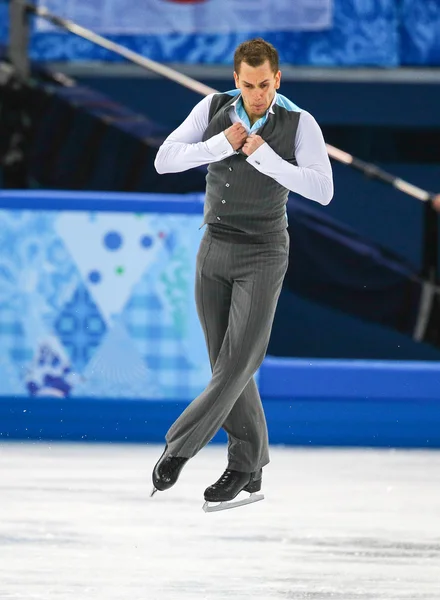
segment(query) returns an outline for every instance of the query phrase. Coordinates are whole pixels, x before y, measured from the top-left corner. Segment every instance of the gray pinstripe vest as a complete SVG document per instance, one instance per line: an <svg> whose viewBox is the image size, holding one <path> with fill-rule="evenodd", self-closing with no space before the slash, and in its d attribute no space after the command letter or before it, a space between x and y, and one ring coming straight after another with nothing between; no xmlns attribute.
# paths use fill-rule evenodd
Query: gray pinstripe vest
<svg viewBox="0 0 440 600"><path fill-rule="evenodd" d="M247 156L241 151L219 162L211 163L208 167L206 194L204 209L204 223L221 225L251 234L275 232L286 229L286 205L289 191L272 178L261 173L246 161ZM288 110L274 103L273 108L274 114L269 114L267 120L257 132L277 154L290 163L297 165L294 150L295 139L300 113ZM232 125L228 112L231 105L238 97L223 93L213 95L210 108L209 123L203 137L204 142Z"/></svg>

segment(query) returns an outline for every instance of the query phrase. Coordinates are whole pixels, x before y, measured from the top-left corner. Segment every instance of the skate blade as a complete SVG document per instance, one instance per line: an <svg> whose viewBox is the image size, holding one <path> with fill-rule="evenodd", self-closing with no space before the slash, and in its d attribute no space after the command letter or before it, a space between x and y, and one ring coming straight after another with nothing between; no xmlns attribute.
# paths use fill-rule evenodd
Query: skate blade
<svg viewBox="0 0 440 600"><path fill-rule="evenodd" d="M150 498L151 497L155 496L153 495L159 490L155 487L154 486L150 494Z"/></svg>
<svg viewBox="0 0 440 600"><path fill-rule="evenodd" d="M264 499L264 495L260 494L252 493L249 497L242 500L234 501L229 501L217 503L211 503L206 501L202 507L205 512L214 512L226 510L254 503L260 501Z"/></svg>

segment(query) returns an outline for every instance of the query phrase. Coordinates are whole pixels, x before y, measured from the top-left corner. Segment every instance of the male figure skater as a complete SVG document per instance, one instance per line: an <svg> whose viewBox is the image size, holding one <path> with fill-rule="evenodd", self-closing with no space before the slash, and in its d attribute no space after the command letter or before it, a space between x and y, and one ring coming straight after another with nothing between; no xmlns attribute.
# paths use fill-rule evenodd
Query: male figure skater
<svg viewBox="0 0 440 600"><path fill-rule="evenodd" d="M228 466L221 478L205 490L205 501L210 502L229 502L243 490L252 493L261 490L262 468L269 463L268 436L265 416L254 376L265 356L277 303L288 264L289 238L287 231L286 206L289 189L326 206L333 196L332 172L322 133L315 119L276 91L280 86L279 56L275 48L259 37L240 44L233 55L236 90L209 95L197 104L187 118L165 141L158 151L154 164L158 173L179 172L208 163L204 222L207 226L197 256L195 294L198 315L203 328L213 376L206 388L183 412L166 434L166 447L153 472L154 490L166 490L175 484L184 464L209 442L221 427L228 433Z"/></svg>

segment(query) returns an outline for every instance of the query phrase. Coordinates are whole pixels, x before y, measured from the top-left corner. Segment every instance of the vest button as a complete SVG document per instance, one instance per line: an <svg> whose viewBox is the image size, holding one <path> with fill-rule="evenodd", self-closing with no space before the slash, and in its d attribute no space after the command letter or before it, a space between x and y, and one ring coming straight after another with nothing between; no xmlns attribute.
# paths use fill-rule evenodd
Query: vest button
<svg viewBox="0 0 440 600"><path fill-rule="evenodd" d="M223 204L227 203L226 202L223 198L222 203Z"/></svg>
<svg viewBox="0 0 440 600"><path fill-rule="evenodd" d="M233 168L231 167L229 167L229 171L232 172L233 170Z"/></svg>
<svg viewBox="0 0 440 600"><path fill-rule="evenodd" d="M221 220L220 217L216 217L218 218L216 219L220 221Z"/></svg>
<svg viewBox="0 0 440 600"><path fill-rule="evenodd" d="M230 184L228 183L225 184L226 187L230 187Z"/></svg>

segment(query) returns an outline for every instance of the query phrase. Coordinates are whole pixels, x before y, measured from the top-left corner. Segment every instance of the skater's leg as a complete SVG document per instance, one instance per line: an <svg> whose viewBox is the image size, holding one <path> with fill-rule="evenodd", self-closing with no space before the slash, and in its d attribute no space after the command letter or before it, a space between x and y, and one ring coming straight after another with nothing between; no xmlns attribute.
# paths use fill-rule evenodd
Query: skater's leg
<svg viewBox="0 0 440 600"><path fill-rule="evenodd" d="M227 328L232 289L232 285L222 274L218 263L215 272L212 268L212 261L208 259L211 248L211 237L208 229L202 239L197 256L195 294L197 311L205 336L206 342L212 369L218 355ZM175 484L184 465L190 456L176 456L181 444L175 445L167 433L167 444L163 453L153 470L153 495L156 490L167 490ZM207 305L211 307L209 311L205 310ZM173 428L177 427L175 422Z"/></svg>
<svg viewBox="0 0 440 600"><path fill-rule="evenodd" d="M257 471L269 463L269 444L266 420L259 392L253 376L248 383L223 424L223 428L227 431L229 440L228 455L228 469L240 471L253 472ZM288 256L289 246L289 237L286 230L284 237L284 241L281 252ZM279 246L271 250L278 252Z"/></svg>
<svg viewBox="0 0 440 600"><path fill-rule="evenodd" d="M228 469L247 472L257 471L269 463L269 446L266 419L259 392L254 377L252 377L235 403L229 414L223 423L223 427L228 435Z"/></svg>

